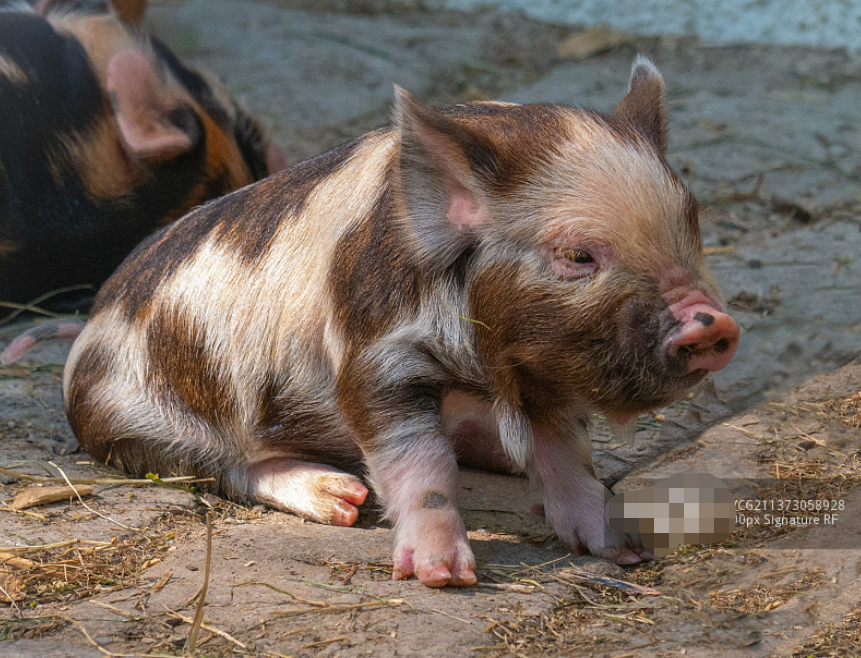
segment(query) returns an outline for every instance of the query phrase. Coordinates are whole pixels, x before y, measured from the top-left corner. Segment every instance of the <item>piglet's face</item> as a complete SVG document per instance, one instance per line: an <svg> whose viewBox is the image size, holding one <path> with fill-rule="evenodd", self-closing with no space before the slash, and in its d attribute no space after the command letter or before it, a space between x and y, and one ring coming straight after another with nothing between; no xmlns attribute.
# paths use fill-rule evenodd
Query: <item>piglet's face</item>
<svg viewBox="0 0 861 658"><path fill-rule="evenodd" d="M477 276L473 302L476 315L492 329L479 333L479 338L500 371L508 370L525 405L534 411L566 400L586 402L620 422L637 413L675 400L710 372L724 367L734 355L739 336L737 324L724 312L719 292L706 272L695 264L680 264L679 259L665 259L655 251L653 267L643 267L608 236L589 235L590 240L574 239L529 251L518 260L504 261L488 258L487 267Z"/></svg>
<svg viewBox="0 0 861 658"><path fill-rule="evenodd" d="M723 368L733 356L740 336L737 325L725 312L719 291L704 266L696 203L665 163L662 154L645 141L632 141L614 125L587 128L598 133L570 141L549 171L537 177L529 192L543 216L537 240L520 260L518 281L524 298L544 299L541 289L550 292L558 334L546 337L559 361L559 367L585 380L577 394L598 404L606 413L623 416L671 401L708 373Z"/></svg>
<svg viewBox="0 0 861 658"><path fill-rule="evenodd" d="M499 388L515 391L520 403L534 413L563 401L586 402L618 421L676 399L708 373L724 367L734 355L740 329L725 312L719 291L704 266L696 202L664 160L667 140L662 78L649 60L638 58L634 65L628 94L610 117L557 106L509 107L508 113L519 117L500 126L459 136L461 165L434 177L426 162L452 161L444 136L428 127L413 131L425 146L423 180L430 179L411 206L418 211L434 198L445 214L448 233L414 230L420 246L435 240L436 253L463 253L469 240L475 249L469 313L487 327L476 331L480 349L496 369Z"/></svg>

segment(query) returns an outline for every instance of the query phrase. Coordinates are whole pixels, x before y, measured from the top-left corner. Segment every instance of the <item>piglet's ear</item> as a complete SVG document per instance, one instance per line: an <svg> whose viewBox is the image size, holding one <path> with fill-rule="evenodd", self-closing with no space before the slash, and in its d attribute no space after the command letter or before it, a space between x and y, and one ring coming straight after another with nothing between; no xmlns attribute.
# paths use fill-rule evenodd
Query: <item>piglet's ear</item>
<svg viewBox="0 0 861 658"><path fill-rule="evenodd" d="M400 134L399 179L406 217L423 250L433 253L435 258L450 262L474 241L479 232L490 222L486 184L495 169L497 160L492 145L484 138L473 131L420 104L402 88L395 86L395 124Z"/></svg>
<svg viewBox="0 0 861 658"><path fill-rule="evenodd" d="M630 122L652 142L661 154L666 154L668 138L668 123L664 100L664 81L659 71L648 58L639 54L633 63L628 93L615 109L614 115Z"/></svg>
<svg viewBox="0 0 861 658"><path fill-rule="evenodd" d="M106 86L111 99L124 145L130 157L137 159L160 161L177 157L193 148L200 138L200 128L194 112L179 99L172 94L167 84L160 78L147 58L138 50L126 50L116 54L107 66Z"/></svg>
<svg viewBox="0 0 861 658"><path fill-rule="evenodd" d="M130 25L136 25L141 22L145 13L147 2L146 0L110 0L110 3L113 7L122 21Z"/></svg>

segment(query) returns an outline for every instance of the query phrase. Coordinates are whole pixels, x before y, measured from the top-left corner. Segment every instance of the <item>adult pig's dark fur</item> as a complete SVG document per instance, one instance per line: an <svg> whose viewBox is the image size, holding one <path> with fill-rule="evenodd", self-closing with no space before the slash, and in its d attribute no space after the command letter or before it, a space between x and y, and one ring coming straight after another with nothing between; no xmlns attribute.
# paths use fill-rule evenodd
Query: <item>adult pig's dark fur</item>
<svg viewBox="0 0 861 658"><path fill-rule="evenodd" d="M142 238L199 204L261 178L279 165L278 152L267 142L258 125L217 82L184 66L164 44L123 21L105 2L41 2L37 11L25 3L6 3L0 7L0 300L24 303L58 288L83 284L98 287ZM121 7L136 17L146 2L124 2Z"/></svg>

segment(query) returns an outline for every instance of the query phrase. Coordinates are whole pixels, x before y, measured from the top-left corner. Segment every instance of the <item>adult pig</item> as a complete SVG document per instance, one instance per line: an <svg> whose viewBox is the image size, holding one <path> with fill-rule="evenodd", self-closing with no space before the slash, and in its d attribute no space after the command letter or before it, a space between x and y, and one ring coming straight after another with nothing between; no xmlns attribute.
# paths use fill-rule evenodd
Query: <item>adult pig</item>
<svg viewBox="0 0 861 658"><path fill-rule="evenodd" d="M187 68L163 43L125 22L139 20L145 0L127 0L117 3L121 16L105 2L43 1L34 8L23 2L3 3L0 9L0 300L22 304L60 288L87 284L94 288L103 282L141 239L205 201L257 180L282 167L284 157L218 81ZM73 304L67 296L52 301Z"/></svg>

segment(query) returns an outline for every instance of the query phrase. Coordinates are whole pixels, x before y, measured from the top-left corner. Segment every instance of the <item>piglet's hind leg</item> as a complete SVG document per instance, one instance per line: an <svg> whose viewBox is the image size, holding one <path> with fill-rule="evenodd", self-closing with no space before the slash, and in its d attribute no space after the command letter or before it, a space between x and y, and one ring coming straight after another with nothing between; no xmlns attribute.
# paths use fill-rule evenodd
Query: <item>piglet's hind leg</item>
<svg viewBox="0 0 861 658"><path fill-rule="evenodd" d="M247 470L247 493L257 500L282 510L291 512L308 519L331 525L352 526L358 517L358 508L364 501L369 491L358 478L326 465L296 460L274 458L255 464Z"/></svg>

